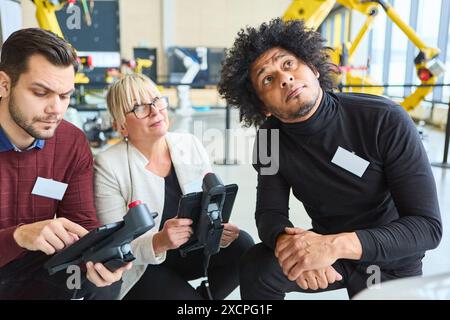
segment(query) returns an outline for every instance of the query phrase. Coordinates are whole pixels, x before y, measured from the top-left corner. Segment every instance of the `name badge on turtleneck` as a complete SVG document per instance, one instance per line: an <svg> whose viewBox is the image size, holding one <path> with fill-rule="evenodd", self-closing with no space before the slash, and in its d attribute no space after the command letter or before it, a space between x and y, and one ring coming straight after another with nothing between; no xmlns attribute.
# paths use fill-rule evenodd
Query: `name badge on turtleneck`
<svg viewBox="0 0 450 320"><path fill-rule="evenodd" d="M368 161L345 149L339 146L331 162L361 178L364 173L369 165Z"/></svg>

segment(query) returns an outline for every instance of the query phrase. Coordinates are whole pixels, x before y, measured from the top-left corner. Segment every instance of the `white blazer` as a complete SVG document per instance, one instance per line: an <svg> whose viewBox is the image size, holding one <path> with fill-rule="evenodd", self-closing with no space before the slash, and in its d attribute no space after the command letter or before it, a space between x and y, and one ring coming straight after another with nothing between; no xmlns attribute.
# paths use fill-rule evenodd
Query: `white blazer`
<svg viewBox="0 0 450 320"><path fill-rule="evenodd" d="M127 205L136 200L141 200L146 203L150 210L158 213L154 227L131 243L133 252L136 257L132 269L123 273L123 282L119 298L122 299L126 294L139 279L145 271L148 264L160 264L166 259L166 253L156 256L152 244L153 235L158 231L164 207L165 191L165 179L154 174L145 168L149 161L136 147L129 143L128 156L126 142L123 141L111 147L97 156L94 163L95 175L95 203L99 220L102 224L111 223L123 220L123 216L127 213ZM201 143L192 134L176 133L167 133L165 137L176 174L183 194L200 191L203 177L207 173L212 171L206 151ZM159 288L148 288L156 290Z"/></svg>

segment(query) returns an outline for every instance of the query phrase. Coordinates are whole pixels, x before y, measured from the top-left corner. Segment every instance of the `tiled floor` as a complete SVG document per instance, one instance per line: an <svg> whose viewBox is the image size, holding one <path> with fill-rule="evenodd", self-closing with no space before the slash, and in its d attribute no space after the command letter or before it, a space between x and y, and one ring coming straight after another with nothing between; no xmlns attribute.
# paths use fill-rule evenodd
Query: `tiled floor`
<svg viewBox="0 0 450 320"><path fill-rule="evenodd" d="M238 158L240 165L214 165L214 170L222 179L224 183L236 183L240 186L232 217L232 221L249 232L254 237L255 241L259 242L254 221L254 216L256 192L256 174L251 165L251 149L255 133L254 129L242 129L238 121L238 112L233 109L232 120L231 143L234 147L235 153L228 158ZM191 118L185 118L171 113L172 126L171 131L185 130L193 133L201 139L211 157L211 161L223 159L223 145L225 121L223 110L213 110L204 112L195 112ZM436 180L444 229L444 234L441 244L437 249L428 252L424 260L424 275L432 275L450 272L450 222L450 169L444 169L433 167L433 172ZM444 147L444 132L427 128L425 144L431 161L441 161ZM294 224L306 228L310 226L310 221L301 203L292 196L290 203L290 217ZM291 293L287 295L286 299L349 299L345 290L337 290L337 291L314 294ZM228 299L240 299L239 291L235 290Z"/></svg>

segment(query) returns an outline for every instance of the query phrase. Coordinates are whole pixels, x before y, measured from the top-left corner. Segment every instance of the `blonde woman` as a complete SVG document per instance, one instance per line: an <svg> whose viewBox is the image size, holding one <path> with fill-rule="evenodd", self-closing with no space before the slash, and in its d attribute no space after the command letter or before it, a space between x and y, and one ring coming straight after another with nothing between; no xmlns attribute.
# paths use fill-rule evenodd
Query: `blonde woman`
<svg viewBox="0 0 450 320"><path fill-rule="evenodd" d="M112 85L108 92L107 103L117 129L125 139L97 156L95 160L95 197L98 217L102 223L109 223L121 220L127 211L127 205L136 200L143 200L151 210L159 213L154 228L131 243L136 259L131 270L124 274L121 296L127 299L203 299L207 297L204 287L193 288L187 281L202 277L203 250L199 250L189 253L186 258L181 257L177 249L188 241L193 231L191 227L192 221L176 217L180 195L201 190L202 176L212 171L205 149L193 135L168 132L169 126L167 98L163 97L153 82L143 75L134 74L126 76ZM238 268L240 256L254 243L250 236L231 223L225 223L221 242L222 250L211 258L208 274L212 296L216 299L223 299L238 286Z"/></svg>

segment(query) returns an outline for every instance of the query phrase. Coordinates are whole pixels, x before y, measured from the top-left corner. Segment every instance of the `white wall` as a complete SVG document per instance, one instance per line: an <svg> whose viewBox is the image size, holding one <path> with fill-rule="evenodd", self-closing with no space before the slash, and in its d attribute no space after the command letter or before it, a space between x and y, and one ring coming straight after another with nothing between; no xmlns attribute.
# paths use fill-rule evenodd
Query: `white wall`
<svg viewBox="0 0 450 320"><path fill-rule="evenodd" d="M35 5L31 2L33 1L21 1L22 11L22 24L23 28L38 27L38 24L35 15Z"/></svg>
<svg viewBox="0 0 450 320"><path fill-rule="evenodd" d="M163 65L162 61L163 57L161 49L162 48L161 27L162 23L161 18L161 0L119 0L120 37L121 56L130 60L133 56L133 47L154 47L158 48L158 71L161 75Z"/></svg>
<svg viewBox="0 0 450 320"><path fill-rule="evenodd" d="M256 26L263 22L282 15L292 1L288 0L212 0L175 0L176 5L175 40L180 46L192 46L227 47L231 46L236 35L239 29L247 25Z"/></svg>

